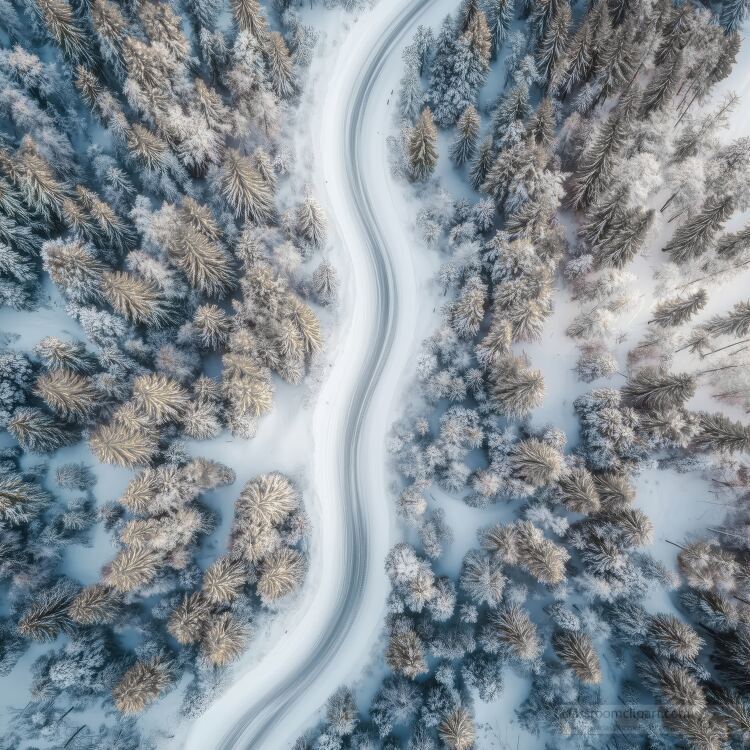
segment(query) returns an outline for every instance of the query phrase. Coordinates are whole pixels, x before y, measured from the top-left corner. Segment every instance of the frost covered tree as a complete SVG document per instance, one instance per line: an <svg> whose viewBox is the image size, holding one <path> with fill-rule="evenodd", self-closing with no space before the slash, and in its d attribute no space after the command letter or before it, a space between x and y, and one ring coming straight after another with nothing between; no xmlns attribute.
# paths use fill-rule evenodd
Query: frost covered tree
<svg viewBox="0 0 750 750"><path fill-rule="evenodd" d="M623 97L597 130L591 142L582 155L578 166L573 175L568 200L570 206L577 209L585 208L598 199L611 175L617 158L624 144L627 128L634 115L634 111L638 100L636 88Z"/></svg>
<svg viewBox="0 0 750 750"><path fill-rule="evenodd" d="M510 357L503 360L493 372L493 380L491 390L491 395L499 413L510 418L519 419L523 418L533 409L539 406L543 399L545 391L544 380L541 371L528 367L524 363L514 358Z"/></svg>
<svg viewBox="0 0 750 750"><path fill-rule="evenodd" d="M669 254L675 263L684 263L697 257L704 253L733 211L735 204L732 196L721 196L707 199L700 211L683 225L679 227L672 238L663 249Z"/></svg>
<svg viewBox="0 0 750 750"><path fill-rule="evenodd" d="M704 308L708 300L708 295L703 288L689 294L668 299L658 304L655 309L651 321L663 328L673 327L681 325L688 321Z"/></svg>
<svg viewBox="0 0 750 750"><path fill-rule="evenodd" d="M623 389L623 394L627 403L639 409L663 411L672 408L682 407L695 392L696 386L694 377L688 374L672 374L660 369L650 368L643 368L632 376Z"/></svg>
<svg viewBox="0 0 750 750"><path fill-rule="evenodd" d="M339 282L338 275L333 265L324 259L315 270L312 277L312 282L315 293L320 303L324 305L330 304L335 300L339 286Z"/></svg>
<svg viewBox="0 0 750 750"><path fill-rule="evenodd" d="M488 22L492 41L492 59L495 59L500 49L508 36L515 13L515 4L514 0L491 0L487 7Z"/></svg>
<svg viewBox="0 0 750 750"><path fill-rule="evenodd" d="M434 170L438 160L437 143L437 132L433 120L432 113L429 107L424 107L415 125L411 130L408 139L408 161L410 173L413 179L420 181L427 179Z"/></svg>
<svg viewBox="0 0 750 750"><path fill-rule="evenodd" d="M482 632L480 640L483 648L490 653L498 653L520 662L534 662L541 653L541 644L536 627L530 618L528 613L517 605L506 604L491 612L487 624Z"/></svg>
<svg viewBox="0 0 750 750"><path fill-rule="evenodd" d="M462 113L458 120L456 127L457 128L456 135L451 145L450 154L451 159L457 166L461 166L473 158L476 150L477 139L480 127L480 119L479 114L473 105L469 105Z"/></svg>
<svg viewBox="0 0 750 750"><path fill-rule="evenodd" d="M705 412L699 414L698 425L698 431L694 439L695 445L700 448L724 453L743 452L750 452L750 426L730 419L721 413L710 414Z"/></svg>
<svg viewBox="0 0 750 750"><path fill-rule="evenodd" d="M470 713L465 707L460 706L445 717L438 727L440 737L444 744L451 750L468 750L474 745L475 737L474 721Z"/></svg>
<svg viewBox="0 0 750 750"><path fill-rule="evenodd" d="M397 673L413 679L428 671L421 640L413 630L400 628L391 634L390 640L386 652L386 660L390 668Z"/></svg>
<svg viewBox="0 0 750 750"><path fill-rule="evenodd" d="M302 582L306 568L305 560L297 550L289 547L281 547L263 560L258 581L258 591L263 602L267 604L272 603L296 590Z"/></svg>
<svg viewBox="0 0 750 750"><path fill-rule="evenodd" d="M296 216L297 222L297 229L301 237L315 247L320 247L325 243L327 230L327 222L325 216L321 207L312 195L308 194L298 208Z"/></svg>
<svg viewBox="0 0 750 750"><path fill-rule="evenodd" d="M588 635L582 632L570 631L560 631L553 639L553 646L556 654L576 675L583 683L594 684L601 682L601 672L599 658Z"/></svg>
<svg viewBox="0 0 750 750"><path fill-rule="evenodd" d="M494 150L491 136L487 136L480 144L476 155L471 164L470 171L470 177L472 186L476 190L480 189L486 180L494 161Z"/></svg>
<svg viewBox="0 0 750 750"><path fill-rule="evenodd" d="M170 663L164 658L155 657L145 661L138 661L129 669L125 673L113 689L112 694L116 708L124 714L138 714L157 698L172 681Z"/></svg>

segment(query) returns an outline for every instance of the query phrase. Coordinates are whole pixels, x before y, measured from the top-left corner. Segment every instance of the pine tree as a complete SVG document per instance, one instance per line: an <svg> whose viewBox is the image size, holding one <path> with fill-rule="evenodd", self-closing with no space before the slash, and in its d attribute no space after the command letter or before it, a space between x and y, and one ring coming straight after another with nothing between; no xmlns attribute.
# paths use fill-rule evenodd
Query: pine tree
<svg viewBox="0 0 750 750"><path fill-rule="evenodd" d="M323 260L313 274L312 279L313 289L321 305L326 305L330 304L335 300L339 285L338 275L333 265L326 260Z"/></svg>
<svg viewBox="0 0 750 750"><path fill-rule="evenodd" d="M234 284L234 269L230 257L217 242L192 225L182 225L167 239L166 246L169 258L185 275L192 287L210 296L223 296Z"/></svg>
<svg viewBox="0 0 750 750"><path fill-rule="evenodd" d="M545 538L542 532L529 521L522 521L515 525L513 537L517 564L521 565L535 578L543 584L554 586L563 582L566 577L565 566L570 556L564 548Z"/></svg>
<svg viewBox="0 0 750 750"><path fill-rule="evenodd" d="M37 378L35 386L35 394L43 400L53 411L64 419L77 422L87 422L97 408L100 397L89 378L66 369L57 369L42 374Z"/></svg>
<svg viewBox="0 0 750 750"><path fill-rule="evenodd" d="M528 134L533 141L544 149L549 149L552 145L555 135L555 119L553 107L551 99L545 97L539 104L528 126L527 130Z"/></svg>
<svg viewBox="0 0 750 750"><path fill-rule="evenodd" d="M173 318L163 291L154 282L131 273L123 271L105 271L101 280L102 293L114 310L129 321L149 326L160 327L165 325Z"/></svg>
<svg viewBox="0 0 750 750"><path fill-rule="evenodd" d="M468 710L461 705L450 712L438 726L438 732L442 742L451 750L468 750L474 746L475 738L474 720Z"/></svg>
<svg viewBox="0 0 750 750"><path fill-rule="evenodd" d="M305 561L300 553L290 547L284 547L270 554L262 563L257 588L262 601L266 604L270 604L294 591L299 587L305 572Z"/></svg>
<svg viewBox="0 0 750 750"><path fill-rule="evenodd" d="M417 62L411 62L407 61L404 74L400 82L399 97L399 104L402 117L411 122L415 120L421 111L424 104L426 95L422 84Z"/></svg>
<svg viewBox="0 0 750 750"><path fill-rule="evenodd" d="M209 603L222 605L230 603L239 595L249 579L247 568L241 559L229 556L225 556L217 559L205 572L202 585L202 591L203 595Z"/></svg>
<svg viewBox="0 0 750 750"><path fill-rule="evenodd" d="M472 550L464 556L461 572L460 583L462 589L467 592L472 601L477 605L487 604L493 607L500 603L507 580L502 571L502 567L498 559L477 550Z"/></svg>
<svg viewBox="0 0 750 750"><path fill-rule="evenodd" d="M522 662L532 662L536 660L541 652L541 646L536 627L525 610L514 604L506 604L491 613L488 622L488 629L493 646L496 642L503 652Z"/></svg>
<svg viewBox="0 0 750 750"><path fill-rule="evenodd" d="M585 684L598 684L601 680L601 672L599 659L590 637L581 631L559 631L553 639L553 646L556 654L567 666L571 668L578 678Z"/></svg>
<svg viewBox="0 0 750 750"><path fill-rule="evenodd" d="M721 336L728 335L740 337L745 336L750 332L750 301L736 303L728 313L710 318L702 327L709 336Z"/></svg>
<svg viewBox="0 0 750 750"><path fill-rule="evenodd" d="M266 182L253 166L250 160L234 149L227 149L225 153L223 168L222 191L225 198L237 217L246 221L250 220L260 223L264 223L274 215L273 196Z"/></svg>
<svg viewBox="0 0 750 750"><path fill-rule="evenodd" d="M477 139L480 127L480 116L476 109L473 105L469 105L463 112L459 118L456 128L456 135L451 146L450 153L450 157L457 166L461 166L468 161L473 159L476 149Z"/></svg>
<svg viewBox="0 0 750 750"><path fill-rule="evenodd" d="M73 625L67 614L68 608L71 604L75 595L75 589L68 581L62 579L52 587L34 593L30 602L18 621L18 631L22 636L36 640L45 641L53 640L62 632L71 632Z"/></svg>
<svg viewBox="0 0 750 750"><path fill-rule="evenodd" d="M596 513L600 507L599 495L593 478L589 471L583 468L576 468L561 477L558 481L560 498L567 509L576 513L589 514Z"/></svg>
<svg viewBox="0 0 750 750"><path fill-rule="evenodd" d="M478 9L471 16L464 32L468 40L469 45L475 57L476 72L480 73L485 72L489 69L492 47L492 40L491 33L489 29L487 17L484 11Z"/></svg>
<svg viewBox="0 0 750 750"><path fill-rule="evenodd" d="M626 474L612 473L605 473L597 474L594 478L595 487L602 506L608 510L617 509L630 505L635 499L635 491L627 475Z"/></svg>
<svg viewBox="0 0 750 750"><path fill-rule="evenodd" d="M648 630L648 643L659 656L692 661L697 657L703 642L692 627L670 614L657 614L650 619Z"/></svg>
<svg viewBox="0 0 750 750"><path fill-rule="evenodd" d="M480 5L478 0L461 0L458 10L456 25L460 33L465 32L476 15L476 14L480 12Z"/></svg>
<svg viewBox="0 0 750 750"><path fill-rule="evenodd" d="M734 233L727 233L719 237L716 243L715 249L718 256L723 259L733 259L742 254L750 247L750 225Z"/></svg>
<svg viewBox="0 0 750 750"><path fill-rule="evenodd" d="M268 35L265 47L272 87L278 96L286 100L295 94L297 87L292 62L286 43L281 35L277 32L272 32Z"/></svg>
<svg viewBox="0 0 750 750"><path fill-rule="evenodd" d="M237 519L246 519L251 523L262 525L278 525L283 521L298 507L299 501L294 487L284 475L277 472L258 476L245 485L235 505L235 511Z"/></svg>
<svg viewBox="0 0 750 750"><path fill-rule="evenodd" d="M167 169L169 162L169 149L167 143L157 135L138 123L134 123L127 129L126 140L129 154L142 164L149 173L162 173Z"/></svg>
<svg viewBox="0 0 750 750"><path fill-rule="evenodd" d="M56 241L51 241L44 244L43 251L44 267L62 294L72 301L81 302L96 298L98 292L105 267L96 257L91 247L77 241L66 242Z"/></svg>
<svg viewBox="0 0 750 750"><path fill-rule="evenodd" d="M642 249L655 218L655 210L645 211L639 208L635 208L626 212L614 221L612 226L607 233L595 246L596 264L601 267L607 267L622 268L634 259L638 252Z"/></svg>
<svg viewBox="0 0 750 750"><path fill-rule="evenodd" d="M267 32L267 24L258 0L232 0L231 5L234 16L239 30L249 32L256 40L261 41L265 39Z"/></svg>
<svg viewBox="0 0 750 750"><path fill-rule="evenodd" d="M501 147L506 145L508 134L516 123L523 123L530 113L529 92L528 86L522 82L513 87L509 92L500 99L493 113L492 124L494 139Z"/></svg>
<svg viewBox="0 0 750 750"><path fill-rule="evenodd" d="M747 14L747 3L743 0L724 0L721 9L720 22L722 27L727 35L734 34L740 31Z"/></svg>
<svg viewBox="0 0 750 750"><path fill-rule="evenodd" d="M138 661L128 670L124 674L112 691L115 706L122 714L135 715L140 713L161 694L171 682L168 664L162 659L157 656L146 661Z"/></svg>
<svg viewBox="0 0 750 750"><path fill-rule="evenodd" d="M535 487L540 487L551 484L559 478L563 470L564 464L563 457L555 447L534 438L517 443L510 460L510 464L514 473L524 481Z"/></svg>
<svg viewBox="0 0 750 750"><path fill-rule="evenodd" d="M712 196L706 200L701 210L692 218L679 228L663 250L669 253L673 261L681 264L698 257L706 251L719 231L734 209L734 200L729 196Z"/></svg>
<svg viewBox="0 0 750 750"><path fill-rule="evenodd" d="M484 317L487 294L487 285L476 275L471 278L464 284L458 297L451 307L450 312L451 324L461 338L470 338L477 334Z"/></svg>
<svg viewBox="0 0 750 750"><path fill-rule="evenodd" d="M89 49L86 31L81 25L72 6L65 0L35 0L38 10L46 28L52 38L72 63L79 62L91 65L92 57Z"/></svg>
<svg viewBox="0 0 750 750"><path fill-rule="evenodd" d="M162 375L149 374L138 376L133 383L133 402L137 410L151 421L158 424L170 421L178 421L187 404L189 396L183 386L174 380Z"/></svg>
<svg viewBox="0 0 750 750"><path fill-rule="evenodd" d="M46 223L62 216L62 207L67 191L66 186L58 180L51 166L40 152L37 144L31 136L25 135L15 154L11 157L4 150L0 148L0 167L18 190L23 201L32 212L37 213Z"/></svg>
<svg viewBox="0 0 750 750"><path fill-rule="evenodd" d="M590 21L590 15L587 15L577 30L568 46L566 59L561 61L554 69L550 68L556 74L550 82L550 87L559 98L564 99L576 89L587 81L593 69L593 48L595 41L592 37L592 31Z"/></svg>
<svg viewBox="0 0 750 750"><path fill-rule="evenodd" d="M479 190L486 180L489 172L493 165L495 157L492 138L491 136L487 136L481 143L477 155L471 164L470 175L470 179L472 186L475 190Z"/></svg>
<svg viewBox="0 0 750 750"><path fill-rule="evenodd" d="M433 121L431 109L425 106L409 137L408 154L409 170L414 180L421 181L427 179L433 172L437 163L438 156L437 147L437 132Z"/></svg>
<svg viewBox="0 0 750 750"><path fill-rule="evenodd" d="M663 328L679 326L687 322L705 307L709 298L704 289L700 289L693 293L668 299L658 304L654 311L652 321Z"/></svg>
<svg viewBox="0 0 750 750"><path fill-rule="evenodd" d="M218 350L227 343L231 329L231 319L221 308L213 304L205 304L198 307L195 312L192 323L195 327L200 347L209 350Z"/></svg>
<svg viewBox="0 0 750 750"><path fill-rule="evenodd" d="M491 394L499 413L511 419L522 419L533 409L540 405L543 399L545 391L544 379L540 370L529 368L517 360L509 359L501 363L494 372L491 390Z"/></svg>
<svg viewBox="0 0 750 750"><path fill-rule="evenodd" d="M67 611L68 615L73 622L83 625L101 625L114 623L118 618L121 600L118 594L105 585L98 583L83 588L73 599Z"/></svg>
<svg viewBox="0 0 750 750"><path fill-rule="evenodd" d="M156 575L163 560L163 552L142 546L130 546L124 548L105 568L104 583L121 593L128 593L151 582Z"/></svg>
<svg viewBox="0 0 750 750"><path fill-rule="evenodd" d="M25 451L42 454L51 453L64 446L77 442L80 437L77 433L66 428L50 416L39 409L31 407L19 407L14 413L7 426L8 430L18 442Z"/></svg>
<svg viewBox="0 0 750 750"><path fill-rule="evenodd" d="M209 663L215 666L225 666L238 658L243 652L249 633L247 628L228 612L224 612L217 617L211 620L205 633L201 646L202 654Z"/></svg>
<svg viewBox="0 0 750 750"><path fill-rule="evenodd" d="M680 53L685 46L691 33L691 22L694 9L689 6L678 6L670 5L668 15L661 30L661 39L655 53L654 60L657 65L661 65L665 62L670 60Z"/></svg>
<svg viewBox="0 0 750 750"><path fill-rule="evenodd" d="M38 485L25 481L19 476L12 474L5 474L0 477L0 521L9 526L14 527L29 523L49 501L49 495Z"/></svg>
<svg viewBox="0 0 750 750"><path fill-rule="evenodd" d="M569 33L572 17L570 6L567 2L558 3L558 9L545 31L536 53L537 66L539 73L549 84L558 69L568 47ZM552 1L547 4L552 6Z"/></svg>
<svg viewBox="0 0 750 750"><path fill-rule="evenodd" d="M698 433L694 439L695 445L700 449L716 451L723 453L743 452L750 453L750 427L739 422L733 421L721 413L710 414L705 412L700 412L698 420Z"/></svg>
<svg viewBox="0 0 750 750"><path fill-rule="evenodd" d="M195 643L200 640L211 618L211 611L207 601L203 597L201 593L194 592L185 595L170 616L167 627L169 632L180 644L185 645Z"/></svg>
<svg viewBox="0 0 750 750"><path fill-rule="evenodd" d="M682 54L678 53L657 70L652 80L645 90L641 104L641 114L645 118L656 111L664 108L671 100L677 88L682 72Z"/></svg>
<svg viewBox="0 0 750 750"><path fill-rule="evenodd" d="M440 32L436 40L434 56L429 75L430 80L428 98L432 107L437 108L446 97L452 91L453 83L452 79L454 62L457 52L457 44L452 17L448 16L443 20ZM446 109L445 116L446 120L445 126L453 124L450 119L451 111ZM457 111L454 116L459 116Z"/></svg>
<svg viewBox="0 0 750 750"><path fill-rule="evenodd" d="M351 690L345 686L341 686L329 697L326 703L326 720L337 736L344 737L351 735L354 731L358 722L358 712L356 703Z"/></svg>
<svg viewBox="0 0 750 750"><path fill-rule="evenodd" d="M648 517L640 509L627 507L604 512L602 519L616 527L625 546L630 547L645 547L653 542L653 525Z"/></svg>
<svg viewBox="0 0 750 750"><path fill-rule="evenodd" d="M113 421L112 423L98 427L91 435L89 442L90 447L95 456L103 463L113 464L130 468L150 462L158 449L158 443L156 437L140 428L137 424L127 424L120 421Z"/></svg>
<svg viewBox="0 0 750 750"><path fill-rule="evenodd" d="M623 388L623 395L627 402L639 409L658 411L665 411L669 409L682 407L695 393L696 385L694 376L687 374L672 374L663 369L650 367L645 367L630 377L627 383Z"/></svg>
<svg viewBox="0 0 750 750"><path fill-rule="evenodd" d="M301 237L315 247L320 248L325 244L327 232L327 221L324 212L320 205L310 193L305 198L299 205L296 212L296 222L297 230Z"/></svg>
<svg viewBox="0 0 750 750"><path fill-rule="evenodd" d="M488 11L488 21L492 43L492 59L495 59L502 45L508 36L514 16L515 8L515 0L490 0Z"/></svg>
<svg viewBox="0 0 750 750"><path fill-rule="evenodd" d="M698 714L706 709L706 697L699 683L687 669L676 664L663 661L656 661L642 665L640 671L645 683L657 694L668 708L683 715Z"/></svg>
<svg viewBox="0 0 750 750"><path fill-rule="evenodd" d="M605 100L621 91L629 84L635 72L636 46L631 37L631 29L629 25L622 25L613 35L611 42L605 46L601 53L600 62L599 80L601 88L597 101ZM627 6L627 2L622 2L619 7ZM615 10L615 19L617 16L617 10Z"/></svg>
<svg viewBox="0 0 750 750"><path fill-rule="evenodd" d="M390 669L398 674L402 674L408 678L413 679L427 672L428 668L423 651L423 645L417 634L412 629L404 630L399 630L391 634L386 653L386 660Z"/></svg>
<svg viewBox="0 0 750 750"><path fill-rule="evenodd" d="M597 201L602 194L606 183L610 179L616 158L623 145L627 126L632 116L637 95L631 92L621 100L613 111L598 129L591 145L584 151L574 175L568 197L568 203L572 208L581 209Z"/></svg>

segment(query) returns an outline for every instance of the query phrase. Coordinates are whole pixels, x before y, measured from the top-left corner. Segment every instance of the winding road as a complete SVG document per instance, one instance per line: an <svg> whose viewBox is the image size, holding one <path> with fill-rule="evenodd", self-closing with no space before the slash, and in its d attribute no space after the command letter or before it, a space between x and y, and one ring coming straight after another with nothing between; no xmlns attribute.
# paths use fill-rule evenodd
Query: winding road
<svg viewBox="0 0 750 750"><path fill-rule="evenodd" d="M385 147L385 132L375 125L384 123L384 92L373 95L383 68L433 0L381 0L374 10L363 14L337 50L331 71L323 71L322 82L310 132L321 163L316 195L324 195L337 244L345 249L351 269L344 307L346 318L330 371L317 398L312 427L314 480L321 507L310 564L312 585L284 635L222 695L190 730L185 747L197 748L278 750L291 744L332 691L343 682L357 677L379 636L388 586L382 564L393 537L385 449L394 402L419 335L419 272L406 248L413 244L407 215L392 205Z"/></svg>

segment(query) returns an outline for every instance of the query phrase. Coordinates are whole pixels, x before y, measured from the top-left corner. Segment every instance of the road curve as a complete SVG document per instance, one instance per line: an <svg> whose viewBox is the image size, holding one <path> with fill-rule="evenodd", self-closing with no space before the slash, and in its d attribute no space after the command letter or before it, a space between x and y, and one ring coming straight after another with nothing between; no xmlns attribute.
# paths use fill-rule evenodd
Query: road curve
<svg viewBox="0 0 750 750"><path fill-rule="evenodd" d="M318 676L336 657L362 605L371 558L370 536L373 512L381 512L385 497L374 498L363 477L366 463L372 460L363 444L363 433L382 372L391 354L399 302L392 258L368 188L367 177L361 170L363 160L361 136L370 93L387 57L412 28L414 21L433 0L415 0L401 7L369 53L351 89L343 130L344 138L343 157L349 191L359 227L360 245L356 250L367 255L375 285L374 295L376 306L369 331L359 333L370 342L352 392L339 396L348 400L342 433L336 443L339 492L342 499L344 537L341 541L341 576L334 606L324 630L302 657L298 665L258 700L250 704L215 745L221 750L257 749L280 750L269 741L269 733L283 724L302 695L315 693ZM326 699L327 692L316 696L320 705ZM359 23L368 23L366 14Z"/></svg>

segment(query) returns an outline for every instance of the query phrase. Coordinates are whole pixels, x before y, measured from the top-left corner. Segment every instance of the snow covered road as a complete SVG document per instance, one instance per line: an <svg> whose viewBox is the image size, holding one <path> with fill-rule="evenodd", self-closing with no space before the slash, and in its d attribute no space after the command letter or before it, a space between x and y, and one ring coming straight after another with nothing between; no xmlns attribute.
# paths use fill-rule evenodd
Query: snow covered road
<svg viewBox="0 0 750 750"><path fill-rule="evenodd" d="M321 500L310 564L310 582L284 635L191 727L186 748L282 748L290 745L331 692L341 683L354 678L367 663L379 635L388 585L382 566L393 534L385 443L409 361L427 327L424 318L424 287L435 271L411 255L413 214L395 195L387 164L385 135L390 123L387 85L395 85L401 62L397 47L403 45L426 10L445 12L442 0L416 0L405 5L398 0L381 0L372 12L363 14L336 50L317 63L317 98L308 130L318 167L315 173L315 194L323 195L337 245L344 248L349 268L338 347L316 403L312 426L314 486ZM388 76L381 76L384 65L392 66Z"/></svg>

